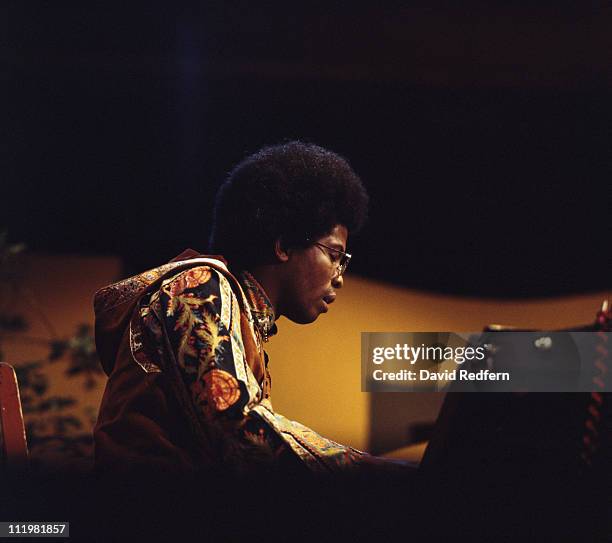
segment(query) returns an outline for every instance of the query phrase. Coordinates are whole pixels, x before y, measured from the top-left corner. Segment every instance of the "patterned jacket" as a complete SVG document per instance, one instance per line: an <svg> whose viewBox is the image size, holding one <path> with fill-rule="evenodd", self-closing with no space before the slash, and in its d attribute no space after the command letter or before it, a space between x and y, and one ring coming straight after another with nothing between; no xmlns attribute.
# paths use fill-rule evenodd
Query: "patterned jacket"
<svg viewBox="0 0 612 543"><path fill-rule="evenodd" d="M166 471L182 471L220 466L246 472L264 465L329 472L365 464L371 466L381 461L367 454L324 438L308 428L273 411L271 400L271 383L262 338L261 316L267 316L271 307L265 293L252 276L244 272L237 278L229 272L223 257L206 257L188 249L170 263L106 287L96 293L94 303L96 318L96 345L104 368L109 377L94 433L96 466L103 469L126 470L152 467ZM262 334L275 332L268 326Z"/></svg>

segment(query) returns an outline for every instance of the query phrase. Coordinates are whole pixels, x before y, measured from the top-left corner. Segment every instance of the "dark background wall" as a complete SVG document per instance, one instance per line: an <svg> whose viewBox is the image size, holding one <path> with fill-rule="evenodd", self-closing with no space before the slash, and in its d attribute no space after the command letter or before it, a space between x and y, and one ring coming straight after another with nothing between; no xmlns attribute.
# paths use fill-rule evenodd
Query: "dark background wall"
<svg viewBox="0 0 612 543"><path fill-rule="evenodd" d="M609 230L612 117L612 9L579 3L511 2L391 2L382 7L354 5L344 10L324 3L239 3L182 7L127 4L120 6L41 2L0 6L2 194L0 222L14 241L23 240L34 250L121 255L128 273L166 261L187 246L205 250L214 193L233 163L265 144L297 138L319 143L345 155L363 177L372 197L371 221L363 236L350 241L355 272L415 288L462 294L507 297L540 296L598 291L610 287Z"/></svg>

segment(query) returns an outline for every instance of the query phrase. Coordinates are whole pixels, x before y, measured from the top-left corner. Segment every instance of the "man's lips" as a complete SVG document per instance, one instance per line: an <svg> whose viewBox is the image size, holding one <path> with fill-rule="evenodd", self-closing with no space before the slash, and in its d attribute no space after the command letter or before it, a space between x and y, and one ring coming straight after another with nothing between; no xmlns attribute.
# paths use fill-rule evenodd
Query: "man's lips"
<svg viewBox="0 0 612 543"><path fill-rule="evenodd" d="M328 306L335 301L336 295L335 293L330 293L321 298L321 302L322 312L325 313L328 311Z"/></svg>
<svg viewBox="0 0 612 543"><path fill-rule="evenodd" d="M323 297L323 301L328 305L334 302L336 298L336 294L334 292Z"/></svg>

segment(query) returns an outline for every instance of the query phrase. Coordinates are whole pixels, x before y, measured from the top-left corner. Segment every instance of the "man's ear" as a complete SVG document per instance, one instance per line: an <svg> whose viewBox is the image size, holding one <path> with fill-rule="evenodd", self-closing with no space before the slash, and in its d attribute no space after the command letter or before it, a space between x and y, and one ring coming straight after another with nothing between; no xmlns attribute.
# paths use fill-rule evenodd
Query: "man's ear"
<svg viewBox="0 0 612 543"><path fill-rule="evenodd" d="M284 244L280 238L275 241L274 246L274 250L276 258L280 262L287 262L290 257L290 249L286 248Z"/></svg>

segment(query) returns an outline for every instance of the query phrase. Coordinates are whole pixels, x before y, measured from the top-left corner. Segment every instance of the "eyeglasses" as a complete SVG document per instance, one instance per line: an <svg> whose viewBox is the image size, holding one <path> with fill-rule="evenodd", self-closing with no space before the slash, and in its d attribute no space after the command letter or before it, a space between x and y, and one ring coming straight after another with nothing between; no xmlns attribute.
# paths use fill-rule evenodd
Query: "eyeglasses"
<svg viewBox="0 0 612 543"><path fill-rule="evenodd" d="M348 253L328 246L322 243L308 240L315 245L322 247L337 254L341 256L335 257L328 253L331 261L337 266L336 271L335 277L339 277L343 275L346 270L351 259L352 255Z"/></svg>

